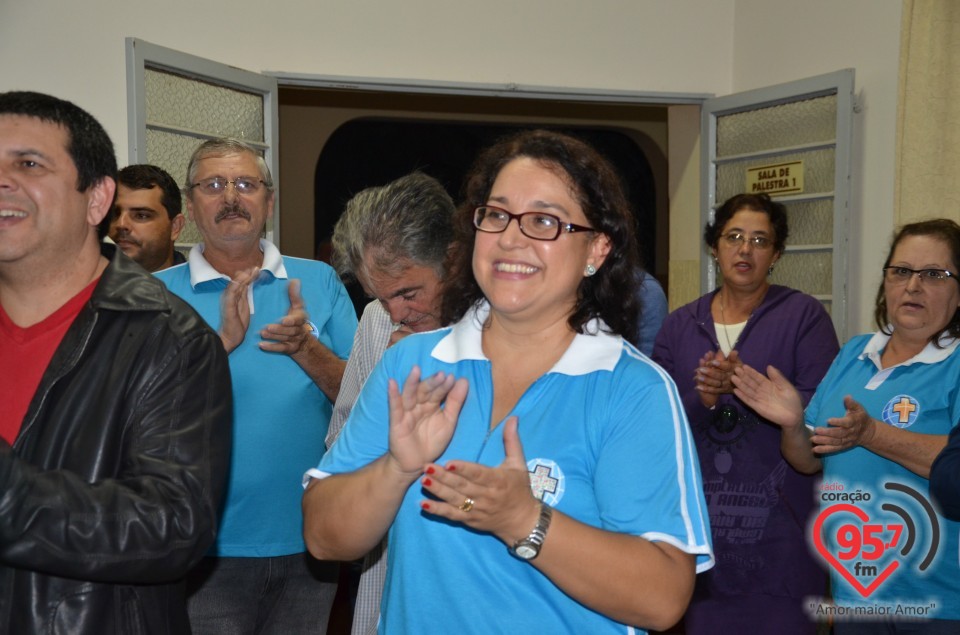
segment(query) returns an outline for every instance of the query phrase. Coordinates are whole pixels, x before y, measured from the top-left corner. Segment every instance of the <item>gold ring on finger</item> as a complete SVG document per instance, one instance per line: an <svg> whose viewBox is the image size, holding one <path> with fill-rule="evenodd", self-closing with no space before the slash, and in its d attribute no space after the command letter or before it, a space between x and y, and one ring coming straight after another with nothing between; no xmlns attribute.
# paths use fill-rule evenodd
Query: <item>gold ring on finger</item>
<svg viewBox="0 0 960 635"><path fill-rule="evenodd" d="M459 510L463 512L470 512L473 508L476 502L472 498L466 497L463 503L459 506Z"/></svg>

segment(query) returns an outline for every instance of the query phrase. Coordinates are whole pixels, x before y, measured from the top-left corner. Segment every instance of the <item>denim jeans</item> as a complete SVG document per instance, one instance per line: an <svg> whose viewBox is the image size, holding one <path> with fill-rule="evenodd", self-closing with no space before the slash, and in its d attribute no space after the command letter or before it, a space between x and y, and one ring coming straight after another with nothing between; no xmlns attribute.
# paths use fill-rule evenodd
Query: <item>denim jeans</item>
<svg viewBox="0 0 960 635"><path fill-rule="evenodd" d="M292 635L325 633L337 586L339 563L318 561L305 553L286 556L263 558L206 558L188 575L187 584L189 617L193 635Z"/></svg>

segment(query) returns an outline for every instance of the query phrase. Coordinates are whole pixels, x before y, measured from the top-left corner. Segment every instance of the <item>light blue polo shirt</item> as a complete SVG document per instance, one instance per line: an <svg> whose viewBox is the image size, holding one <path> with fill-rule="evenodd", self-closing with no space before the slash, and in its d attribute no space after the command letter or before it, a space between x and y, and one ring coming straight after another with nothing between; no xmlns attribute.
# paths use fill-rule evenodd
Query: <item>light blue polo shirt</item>
<svg viewBox="0 0 960 635"><path fill-rule="evenodd" d="M592 526L666 542L697 557L698 572L713 566L709 529L696 454L680 398L668 374L621 338L599 332L599 322L588 324L589 335L577 335L558 363L530 387L510 414L519 417L519 431L535 495L565 514ZM427 633L442 625L459 633L528 632L551 633L638 633L573 601L532 565L513 557L499 539L421 513L418 503L425 495L417 483L408 490L389 535L388 568L380 630L387 633ZM408 337L387 351L365 386L343 432L312 476L354 471L386 453L388 444L387 378L403 382L413 364L420 364L424 377L441 370L469 380L469 391L451 443L437 462L459 459L496 467L503 461L502 422L489 431L492 402L491 368L481 349L481 325L489 309L484 306L452 327Z"/></svg>
<svg viewBox="0 0 960 635"><path fill-rule="evenodd" d="M288 280L299 279L306 309L319 341L341 358L348 358L357 324L355 312L345 289L332 268L322 262L281 256L274 244L261 240L264 256L261 272L248 297L251 304L251 320L245 339L229 356L234 398L234 429L232 459L225 505L217 537L209 555L236 557L272 557L306 551L302 537L301 484L303 465L315 464L325 452L324 441L333 405L311 379L290 356L259 350L261 328L280 321L289 310ZM172 292L191 304L215 331L220 327L220 298L229 281L204 259L202 244L192 248L187 263L155 273Z"/></svg>
<svg viewBox="0 0 960 635"><path fill-rule="evenodd" d="M860 511L843 508L826 516L819 531L820 547L814 534L811 548L819 552L831 574L833 593L837 603L850 606L901 608L900 616L960 620L960 524L937 515L933 523L922 499L930 500L929 481L897 463L861 447L824 457L823 485L819 493L821 512L833 506L847 504ZM914 358L883 370L879 360L890 336L879 333L856 336L842 348L804 413L807 426L826 426L829 418L845 416L844 396L849 394L876 420L905 430L923 434L947 435L960 419L960 357L957 340L941 337L942 349L930 344ZM910 611L932 605L932 609L914 616ZM890 569L874 589L869 587ZM901 525L901 534L894 534L894 525ZM883 614L895 618L896 612Z"/></svg>

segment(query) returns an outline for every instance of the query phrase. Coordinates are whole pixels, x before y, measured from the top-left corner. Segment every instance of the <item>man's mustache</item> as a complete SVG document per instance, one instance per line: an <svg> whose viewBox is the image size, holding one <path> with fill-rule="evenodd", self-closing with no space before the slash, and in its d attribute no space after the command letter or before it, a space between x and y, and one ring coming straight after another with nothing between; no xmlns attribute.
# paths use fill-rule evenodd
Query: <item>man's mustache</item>
<svg viewBox="0 0 960 635"><path fill-rule="evenodd" d="M142 246L141 242L137 240L132 237L130 231L126 229L119 229L114 232L114 237L112 237L115 242L119 241L123 241L131 243L137 246Z"/></svg>
<svg viewBox="0 0 960 635"><path fill-rule="evenodd" d="M250 214L240 205L236 203L231 204L227 204L221 207L215 217L214 222L218 223L228 216L238 216L246 220L251 220Z"/></svg>

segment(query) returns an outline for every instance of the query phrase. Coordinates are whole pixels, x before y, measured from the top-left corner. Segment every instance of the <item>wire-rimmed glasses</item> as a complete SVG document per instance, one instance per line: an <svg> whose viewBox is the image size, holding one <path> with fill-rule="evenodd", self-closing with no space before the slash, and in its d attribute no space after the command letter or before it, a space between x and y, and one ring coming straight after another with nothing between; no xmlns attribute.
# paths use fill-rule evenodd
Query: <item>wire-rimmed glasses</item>
<svg viewBox="0 0 960 635"><path fill-rule="evenodd" d="M226 191L228 185L232 184L239 195L250 195L255 194L259 190L261 186L266 184L263 180L250 177L239 177L232 180L221 177L211 177L195 182L188 187L191 189L196 189L207 195L214 196L218 196L222 194Z"/></svg>

